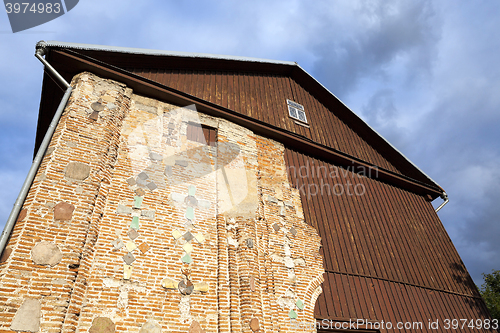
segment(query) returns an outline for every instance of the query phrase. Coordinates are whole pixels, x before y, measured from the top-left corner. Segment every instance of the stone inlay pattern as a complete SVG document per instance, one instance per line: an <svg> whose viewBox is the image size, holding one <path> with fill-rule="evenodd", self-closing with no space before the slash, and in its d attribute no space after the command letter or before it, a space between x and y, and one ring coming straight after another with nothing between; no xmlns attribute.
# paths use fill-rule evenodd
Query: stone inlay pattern
<svg viewBox="0 0 500 333"><path fill-rule="evenodd" d="M172 232L172 237L177 241L183 240L182 247L184 251L184 255L181 257L181 261L186 264L191 264L192 260L191 253L194 249L192 243L193 240L201 244L206 240L202 233L193 234L195 227L194 220L195 222L195 208L200 207L209 208L211 204L209 201L196 198L196 187L191 184L188 188L187 193L183 194L176 193L172 193L171 198L176 202L184 204L186 207L185 217L186 221L184 225L186 231L182 232L176 228Z"/></svg>
<svg viewBox="0 0 500 333"><path fill-rule="evenodd" d="M288 221L288 217L291 212L296 210L292 202L284 200L268 195L266 199L268 205L274 206L278 212L279 218L271 226L273 231L282 241L282 253L271 253L271 259L275 262L282 264L286 267L288 274L289 287L284 294L278 298L278 303L282 309L288 311L288 317L293 320L297 319L298 315L297 311L302 311L305 306L304 302L297 296L298 286L298 280L296 274L296 266L306 266L305 260L301 257L294 257L292 254L292 247L295 239L298 235L297 229Z"/></svg>
<svg viewBox="0 0 500 333"><path fill-rule="evenodd" d="M186 209L184 216L186 220L184 224L184 231L181 232L179 229L174 229L171 234L177 244L181 245L184 253L180 259L186 267L181 272L182 279L179 282L167 277L162 280L162 286L166 289L177 289L179 293L185 297L183 301L186 308L190 308L190 301L189 297L194 291L204 293L209 290L208 284L203 282L197 283L191 281L191 270L190 266L193 262L191 255L194 249L193 242L201 244L205 241L204 235L200 232L196 233L195 214L195 209L201 204L205 207L210 207L210 202L196 198L196 186L189 185L186 194L172 193L171 198L185 207Z"/></svg>
<svg viewBox="0 0 500 333"><path fill-rule="evenodd" d="M142 185L148 187L150 191L154 191L156 188L151 181L146 180L150 177L144 172L140 172L136 178L132 177L127 179L127 184L134 189L136 194L133 199L130 206L119 204L116 211L119 214L131 215L131 219L127 235L129 239L125 241L119 238L115 239L111 244L114 251L118 251L124 248L128 251L122 257L124 263L123 272L123 278L126 280L130 280L132 274L133 264L136 260L136 256L138 252L145 254L150 250L150 245L146 242L139 243L141 234L139 233L141 217L148 219L154 219L155 212L152 210L143 209L143 203L145 192L140 186Z"/></svg>

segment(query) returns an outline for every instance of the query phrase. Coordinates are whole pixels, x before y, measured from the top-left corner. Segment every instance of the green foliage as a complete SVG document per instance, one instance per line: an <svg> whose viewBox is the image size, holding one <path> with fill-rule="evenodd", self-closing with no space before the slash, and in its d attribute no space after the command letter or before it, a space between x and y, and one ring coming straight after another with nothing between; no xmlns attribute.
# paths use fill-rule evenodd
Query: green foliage
<svg viewBox="0 0 500 333"><path fill-rule="evenodd" d="M482 273L485 282L484 282L480 289L480 292L491 314L492 318L500 320L500 270L493 270L493 272L489 274Z"/></svg>

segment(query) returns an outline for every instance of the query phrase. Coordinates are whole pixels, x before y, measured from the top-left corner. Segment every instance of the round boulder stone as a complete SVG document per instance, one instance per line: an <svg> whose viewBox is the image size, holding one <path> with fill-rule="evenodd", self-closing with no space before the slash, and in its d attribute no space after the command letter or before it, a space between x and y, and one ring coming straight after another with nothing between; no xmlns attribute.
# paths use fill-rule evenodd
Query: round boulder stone
<svg viewBox="0 0 500 333"><path fill-rule="evenodd" d="M42 241L37 244L32 248L31 253L33 262L38 265L42 265L55 266L61 261L62 257L62 253L56 244L46 241Z"/></svg>
<svg viewBox="0 0 500 333"><path fill-rule="evenodd" d="M89 333L114 333L115 331L115 325L112 320L106 317L97 317L93 320L91 328L89 329Z"/></svg>
<svg viewBox="0 0 500 333"><path fill-rule="evenodd" d="M179 282L178 287L179 292L183 295L189 295L193 292L194 288L194 286L192 282L188 280L185 281L183 280Z"/></svg>
<svg viewBox="0 0 500 333"><path fill-rule="evenodd" d="M260 327L258 318L252 318L250 321L249 325L252 331L255 332L259 331Z"/></svg>
<svg viewBox="0 0 500 333"><path fill-rule="evenodd" d="M84 163L78 162L69 162L65 170L65 177L70 179L79 180L84 180L89 177L90 173L90 166Z"/></svg>
<svg viewBox="0 0 500 333"><path fill-rule="evenodd" d="M75 206L66 202L59 202L54 208L54 219L57 221L66 221L71 220L73 212L75 208Z"/></svg>

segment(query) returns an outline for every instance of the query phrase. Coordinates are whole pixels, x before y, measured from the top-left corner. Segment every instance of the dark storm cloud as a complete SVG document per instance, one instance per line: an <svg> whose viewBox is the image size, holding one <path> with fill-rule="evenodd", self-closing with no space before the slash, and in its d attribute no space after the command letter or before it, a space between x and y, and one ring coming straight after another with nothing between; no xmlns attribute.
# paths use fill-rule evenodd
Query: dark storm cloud
<svg viewBox="0 0 500 333"><path fill-rule="evenodd" d="M447 94L424 119L415 135L415 139L424 137L427 144L423 146L414 145L413 154L416 160L421 161L420 166L429 172L447 191L452 201L440 214L447 229L476 283L480 284L481 273L500 268L500 249L498 245L498 238L500 234L500 190L500 152L499 148L500 134L498 130L500 122L500 101L496 98L499 87L495 80L481 80L484 84L473 84L474 78L470 77L464 80L470 83L459 87L449 87L437 93ZM491 69L486 72L476 71L475 77L490 76L492 71L499 73L497 69ZM462 75L457 75L456 80L463 79Z"/></svg>
<svg viewBox="0 0 500 333"><path fill-rule="evenodd" d="M406 66L411 66L414 70L406 73L408 79L429 70L432 59L433 47L436 37L436 22L432 23L435 17L429 1L372 1L370 2L358 2L361 7L348 14L352 22L352 30L339 29L327 15L323 18L322 27L331 38L326 38L314 46L314 52L318 58L314 66L315 72L318 72L318 79L329 87L332 92L342 99L355 89L362 80L367 78L384 80L388 74L387 67L394 61L404 61ZM369 4L365 8L362 4Z"/></svg>

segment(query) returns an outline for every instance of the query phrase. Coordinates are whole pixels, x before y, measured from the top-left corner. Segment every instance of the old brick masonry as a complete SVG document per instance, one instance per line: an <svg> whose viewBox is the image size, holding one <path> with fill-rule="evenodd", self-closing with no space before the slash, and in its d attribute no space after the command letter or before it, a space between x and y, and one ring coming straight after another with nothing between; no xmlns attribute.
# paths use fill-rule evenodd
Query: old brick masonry
<svg viewBox="0 0 500 333"><path fill-rule="evenodd" d="M35 332L291 332L295 330L291 322L313 323L315 302L320 293L324 274L318 232L304 223L300 195L288 182L283 154L283 145L227 121L198 113L194 107L180 107L136 95L123 84L101 78L89 73L81 73L72 79L74 90L24 205L0 264L0 332L24 331ZM217 131L217 146L212 146L187 138L188 127L198 128L201 124Z"/></svg>

